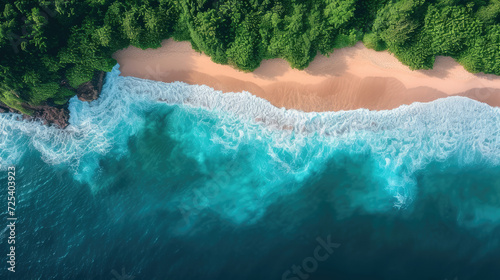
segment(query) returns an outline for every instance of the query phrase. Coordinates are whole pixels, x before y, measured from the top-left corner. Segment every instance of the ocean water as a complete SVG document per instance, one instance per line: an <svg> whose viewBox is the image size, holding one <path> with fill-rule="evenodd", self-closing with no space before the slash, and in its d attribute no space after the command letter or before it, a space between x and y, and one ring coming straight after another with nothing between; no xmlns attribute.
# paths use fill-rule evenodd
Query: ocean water
<svg viewBox="0 0 500 280"><path fill-rule="evenodd" d="M9 233L6 210L0 213L0 240L3 259L0 279L368 279L500 279L500 110L466 98L454 97L423 104L417 103L388 111L361 110L323 113L307 113L277 108L249 93L221 93L208 87L175 83L169 84L120 76L117 65L107 76L101 98L88 104L75 98L70 101L70 128L60 130L25 121L14 115L0 115L0 200L7 206L8 166L16 167L16 273L8 272Z"/></svg>

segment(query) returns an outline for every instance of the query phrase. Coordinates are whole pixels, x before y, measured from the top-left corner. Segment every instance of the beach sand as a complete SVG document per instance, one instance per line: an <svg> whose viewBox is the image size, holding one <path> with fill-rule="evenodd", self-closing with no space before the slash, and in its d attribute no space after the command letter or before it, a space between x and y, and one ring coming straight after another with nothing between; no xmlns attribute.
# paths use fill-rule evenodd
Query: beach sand
<svg viewBox="0 0 500 280"><path fill-rule="evenodd" d="M465 96L500 108L500 76L469 73L451 57L437 57L433 70L419 70L413 71L398 61L393 55L386 51L380 52L365 48L363 44L359 43L353 47L336 50L329 57L318 55L305 70L292 69L287 62L281 59L274 59L263 61L258 69L253 72L243 72L226 65L215 64L208 56L194 51L189 42L176 42L170 39L164 41L161 48L144 50L132 47L116 52L114 57L120 65L121 75L166 82L182 81L191 84L203 84L224 92L236 92L247 91L270 102L277 107L291 108L309 112L349 110L364 108L375 110L393 109L405 104L416 102L428 102L436 99L454 95Z"/></svg>

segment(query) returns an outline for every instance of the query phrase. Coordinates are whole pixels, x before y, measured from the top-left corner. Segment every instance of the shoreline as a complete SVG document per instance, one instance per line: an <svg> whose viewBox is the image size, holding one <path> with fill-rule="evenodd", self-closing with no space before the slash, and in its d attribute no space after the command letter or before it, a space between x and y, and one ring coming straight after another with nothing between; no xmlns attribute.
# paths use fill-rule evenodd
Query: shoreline
<svg viewBox="0 0 500 280"><path fill-rule="evenodd" d="M236 92L247 91L258 97L265 99L278 108L282 107L310 112L318 112L361 109L378 110L393 109L405 104L417 102L428 102L449 96L464 96L500 108L500 76L489 74L473 74L468 72L450 57L437 57L433 70L412 70L398 61L396 57L386 51L378 52L367 48L360 42L353 47L336 50L329 57L318 55L305 70L292 69L284 59L274 59L263 61L260 67L252 72L243 72L226 65L221 65L211 61L209 57L193 50L189 42L176 42L170 39L162 42L162 48L142 50L131 46L117 52L113 55L120 65L121 75L166 82L181 81L190 84L203 84L224 92Z"/></svg>

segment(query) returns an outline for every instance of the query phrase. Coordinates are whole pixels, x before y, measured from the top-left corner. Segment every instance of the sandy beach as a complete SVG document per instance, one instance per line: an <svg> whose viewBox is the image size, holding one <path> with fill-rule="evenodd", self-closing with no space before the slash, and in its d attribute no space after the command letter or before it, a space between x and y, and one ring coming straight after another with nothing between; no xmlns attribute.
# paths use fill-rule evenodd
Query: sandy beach
<svg viewBox="0 0 500 280"><path fill-rule="evenodd" d="M247 91L257 96L268 100L277 107L293 108L304 111L334 111L364 108L372 110L382 110L396 108L403 104L410 104L414 102L428 102L436 99L454 95L465 96L500 108L500 76L469 73L451 57L437 57L434 69L413 71L398 61L393 55L386 51L380 52L365 48L363 44L359 43L353 47L337 50L328 57L320 55L304 70L292 69L287 62L281 59L264 60L260 67L253 72L242 72L230 66L216 64L207 56L194 51L189 42L176 42L170 39L164 41L161 48L144 50L132 47L116 52L113 57L120 63L121 76L130 76L166 82L180 81L192 84L204 84L224 92L234 92Z"/></svg>

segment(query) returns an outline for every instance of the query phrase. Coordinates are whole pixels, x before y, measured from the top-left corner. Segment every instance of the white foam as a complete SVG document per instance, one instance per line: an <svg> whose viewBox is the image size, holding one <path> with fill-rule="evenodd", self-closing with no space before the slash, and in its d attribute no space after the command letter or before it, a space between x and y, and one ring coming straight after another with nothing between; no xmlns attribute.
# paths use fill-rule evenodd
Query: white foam
<svg viewBox="0 0 500 280"><path fill-rule="evenodd" d="M178 105L194 112L217 114L223 121L218 123L211 138L213 142L222 143L229 149L236 150L241 142L269 139L267 152L273 159L297 178L304 178L312 170L320 168L324 161L340 150L355 154L372 153L379 162L380 169L386 171L387 189L397 200L396 206L401 207L411 199L415 183L412 175L432 161L444 161L453 158L461 166L483 163L500 165L500 109L462 97L451 97L428 103L416 103L385 111L360 110L318 113L305 113L300 111L274 107L267 101L254 96L247 92L223 94L204 85L189 85L181 82L165 83L119 76L118 64L108 75L100 98L88 104L73 97L70 102L70 125L65 131L45 126L37 122L22 121L15 115L0 115L0 167L4 168L19 161L24 152L30 146L39 151L48 164L65 164L73 166L82 176L81 180L91 180L93 172L78 171L81 161L86 162L85 170L98 168L97 159L114 148L118 154L127 152L126 140L142 126L144 121L140 113L159 101L172 105Z"/></svg>
<svg viewBox="0 0 500 280"><path fill-rule="evenodd" d="M119 97L113 89L114 82L106 82L103 89L102 98L90 103L80 101L75 97L70 100L70 125L64 130L43 125L37 121L27 121L15 114L8 115L4 114L0 115L0 169L4 169L10 165L15 165L30 146L34 148L40 152L44 161L52 165L65 164L77 169L81 160L86 157L96 158L109 152L111 148L123 143L117 140L113 133L117 129L122 130L124 137L128 137L135 132L135 124L140 124L140 120L130 107L130 103L133 103L133 95ZM107 77L107 81L111 78Z"/></svg>
<svg viewBox="0 0 500 280"><path fill-rule="evenodd" d="M238 118L248 134L255 139L262 136L273 138L268 153L290 171L299 173L307 170L314 156L327 158L336 150L342 150L354 153L373 153L379 160L379 166L387 172L387 188L397 200L395 205L400 208L413 198L415 184L414 173L433 161L443 162L452 158L461 166L479 164L500 165L500 109L463 97L451 97L428 103L416 103L385 111L371 111L364 109L348 111L317 113L305 113L300 111L274 107L267 101L254 96L247 92L237 93L223 93L202 85L190 85L180 82L168 84L134 78L124 78L121 83L122 90L127 89L131 92L168 103L199 108L230 115ZM319 151L299 160L304 166L292 166L294 162L284 158L274 150L286 150L290 154L297 156L305 150L312 150L317 146L322 146ZM262 129L257 130L249 128L253 122L260 124ZM232 138L240 138L234 130Z"/></svg>

